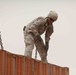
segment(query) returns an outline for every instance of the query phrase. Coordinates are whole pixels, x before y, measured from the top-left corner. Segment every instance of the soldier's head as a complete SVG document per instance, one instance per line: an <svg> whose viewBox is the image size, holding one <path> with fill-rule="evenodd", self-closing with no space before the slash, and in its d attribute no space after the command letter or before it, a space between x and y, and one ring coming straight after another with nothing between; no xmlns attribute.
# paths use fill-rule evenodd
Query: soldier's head
<svg viewBox="0 0 76 75"><path fill-rule="evenodd" d="M58 19L58 15L55 11L51 10L53 11L50 11L48 15L47 14L48 22L52 23Z"/></svg>

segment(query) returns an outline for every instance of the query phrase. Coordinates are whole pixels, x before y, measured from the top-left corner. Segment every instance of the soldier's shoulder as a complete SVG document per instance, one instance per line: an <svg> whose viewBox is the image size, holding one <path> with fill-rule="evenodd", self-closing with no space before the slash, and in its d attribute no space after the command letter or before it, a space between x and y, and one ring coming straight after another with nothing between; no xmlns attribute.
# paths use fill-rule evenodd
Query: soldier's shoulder
<svg viewBox="0 0 76 75"><path fill-rule="evenodd" d="M45 20L45 17L38 17L37 19L41 20Z"/></svg>
<svg viewBox="0 0 76 75"><path fill-rule="evenodd" d="M40 17L36 18L36 21L39 22L45 22L45 17Z"/></svg>

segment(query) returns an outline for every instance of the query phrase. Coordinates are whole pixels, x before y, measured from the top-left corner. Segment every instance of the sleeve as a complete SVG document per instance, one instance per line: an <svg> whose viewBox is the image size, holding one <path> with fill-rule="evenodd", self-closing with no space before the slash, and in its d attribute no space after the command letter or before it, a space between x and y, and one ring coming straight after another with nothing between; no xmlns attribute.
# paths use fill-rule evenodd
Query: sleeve
<svg viewBox="0 0 76 75"><path fill-rule="evenodd" d="M47 43L50 39L50 37L54 31L53 30L53 26L51 26L47 28L45 35L45 40Z"/></svg>
<svg viewBox="0 0 76 75"><path fill-rule="evenodd" d="M35 44L37 49L39 50L39 49L43 50L44 49L45 51L45 45L43 41L43 40L39 34L38 36L36 36L34 40L35 40Z"/></svg>
<svg viewBox="0 0 76 75"><path fill-rule="evenodd" d="M52 27L48 27L45 34L45 45L46 51L48 51L49 45L50 36L52 35L53 31L53 25Z"/></svg>

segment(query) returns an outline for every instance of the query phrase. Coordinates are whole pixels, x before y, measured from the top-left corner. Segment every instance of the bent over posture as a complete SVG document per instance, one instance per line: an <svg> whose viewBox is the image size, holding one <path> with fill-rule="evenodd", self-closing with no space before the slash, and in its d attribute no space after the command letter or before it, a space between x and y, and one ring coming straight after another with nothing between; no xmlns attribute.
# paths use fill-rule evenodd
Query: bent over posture
<svg viewBox="0 0 76 75"><path fill-rule="evenodd" d="M30 57L32 57L32 52L34 48L34 44L36 46L36 50L38 51L42 61L45 62L47 62L47 53L49 46L49 42L51 34L52 36L53 30L53 22L57 20L58 16L58 14L54 11L50 11L48 15L46 16L48 17L43 18L45 17L39 17L34 20L26 26L25 25L23 29L24 35L25 48L25 52L24 55ZM43 41L40 35L44 33L45 31L45 44Z"/></svg>

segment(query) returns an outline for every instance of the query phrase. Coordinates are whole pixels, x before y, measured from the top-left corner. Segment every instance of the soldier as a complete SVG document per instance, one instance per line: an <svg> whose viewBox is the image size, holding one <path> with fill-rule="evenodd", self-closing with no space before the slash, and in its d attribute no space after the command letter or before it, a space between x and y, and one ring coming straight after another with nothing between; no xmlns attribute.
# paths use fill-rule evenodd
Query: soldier
<svg viewBox="0 0 76 75"><path fill-rule="evenodd" d="M34 20L26 26L25 25L23 29L24 35L25 48L25 52L24 55L30 57L32 57L32 52L34 48L34 44L36 46L36 50L38 51L42 61L44 62L48 62L47 59L47 54L49 46L50 35L51 36L53 32L53 22L55 22L57 20L58 16L58 14L54 11L50 11L48 15L46 16L48 17L39 17ZM45 31L45 42L44 44L43 40L40 35L44 33Z"/></svg>

